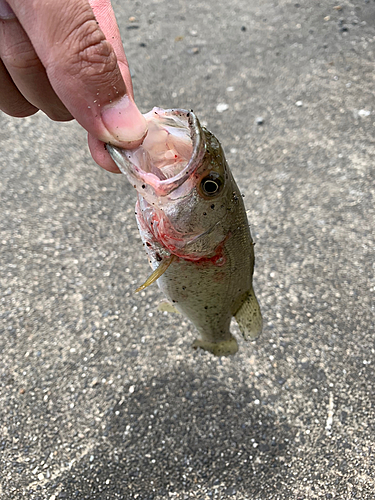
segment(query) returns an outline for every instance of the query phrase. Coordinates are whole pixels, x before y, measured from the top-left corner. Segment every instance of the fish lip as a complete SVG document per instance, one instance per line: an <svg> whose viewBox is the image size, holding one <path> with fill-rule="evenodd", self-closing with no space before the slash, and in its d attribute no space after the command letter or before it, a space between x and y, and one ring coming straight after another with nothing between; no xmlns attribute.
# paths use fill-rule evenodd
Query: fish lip
<svg viewBox="0 0 375 500"><path fill-rule="evenodd" d="M169 109L165 110L160 108L154 107L147 115L154 113L163 116L186 116L190 132L190 137L192 141L192 154L186 166L175 176L167 179L161 180L154 173L144 171L129 161L126 155L126 151L135 151L120 148L107 143L106 148L122 173L128 177L131 182L138 184L145 184L151 187L156 196L166 196L179 187L197 170L204 156L206 150L206 146L203 133L198 119L192 110L190 111L183 109ZM142 194L142 191L138 191Z"/></svg>

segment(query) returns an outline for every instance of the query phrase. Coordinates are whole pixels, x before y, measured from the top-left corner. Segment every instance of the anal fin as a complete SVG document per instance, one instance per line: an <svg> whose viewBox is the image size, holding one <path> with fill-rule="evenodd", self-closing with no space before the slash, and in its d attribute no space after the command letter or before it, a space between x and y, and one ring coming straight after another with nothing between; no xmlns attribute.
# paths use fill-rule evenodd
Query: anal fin
<svg viewBox="0 0 375 500"><path fill-rule="evenodd" d="M195 349L199 348L209 352L216 356L227 356L235 354L238 350L238 345L236 340L232 335L230 339L218 342L211 342L200 339L196 339L191 346Z"/></svg>
<svg viewBox="0 0 375 500"><path fill-rule="evenodd" d="M256 297L252 288L240 307L234 315L244 339L247 341L254 340L258 337L262 330L263 321L259 305Z"/></svg>

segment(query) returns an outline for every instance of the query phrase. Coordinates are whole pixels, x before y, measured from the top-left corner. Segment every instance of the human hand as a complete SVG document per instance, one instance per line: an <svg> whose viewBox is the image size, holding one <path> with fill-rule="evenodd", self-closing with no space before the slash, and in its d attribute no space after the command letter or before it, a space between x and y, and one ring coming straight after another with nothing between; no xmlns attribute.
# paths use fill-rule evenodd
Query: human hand
<svg viewBox="0 0 375 500"><path fill-rule="evenodd" d="M66 0L62 3L58 0L7 0L0 0L0 109L12 116L24 117L32 115L40 109L53 120L66 121L74 118L89 132L89 147L94 160L102 167L113 172L119 171L105 149L103 142L129 148L137 147L142 141L147 129L145 120L134 103L132 84L128 65L110 0Z"/></svg>

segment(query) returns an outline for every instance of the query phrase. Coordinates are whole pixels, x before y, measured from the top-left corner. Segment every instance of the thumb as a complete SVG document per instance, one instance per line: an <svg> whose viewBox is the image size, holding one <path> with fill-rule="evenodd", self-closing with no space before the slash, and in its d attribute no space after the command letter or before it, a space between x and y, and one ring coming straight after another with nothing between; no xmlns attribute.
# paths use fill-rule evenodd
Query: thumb
<svg viewBox="0 0 375 500"><path fill-rule="evenodd" d="M71 114L91 135L104 142L109 142L118 146L135 147L142 141L147 129L145 120L136 106L134 102L130 75L113 11L109 0L92 0L90 5L87 0L65 0L63 9L60 2L47 0L33 0L31 9L28 2L21 0L7 0L28 35L34 48L46 70L47 75L54 90Z"/></svg>

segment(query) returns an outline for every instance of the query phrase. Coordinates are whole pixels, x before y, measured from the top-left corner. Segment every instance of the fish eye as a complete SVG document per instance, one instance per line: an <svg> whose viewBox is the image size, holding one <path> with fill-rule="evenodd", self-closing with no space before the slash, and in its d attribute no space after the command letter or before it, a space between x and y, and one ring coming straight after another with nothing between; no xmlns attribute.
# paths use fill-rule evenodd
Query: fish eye
<svg viewBox="0 0 375 500"><path fill-rule="evenodd" d="M223 180L220 176L219 174L213 172L207 176L202 179L200 184L202 192L207 196L213 196L217 195L221 191L223 184Z"/></svg>

